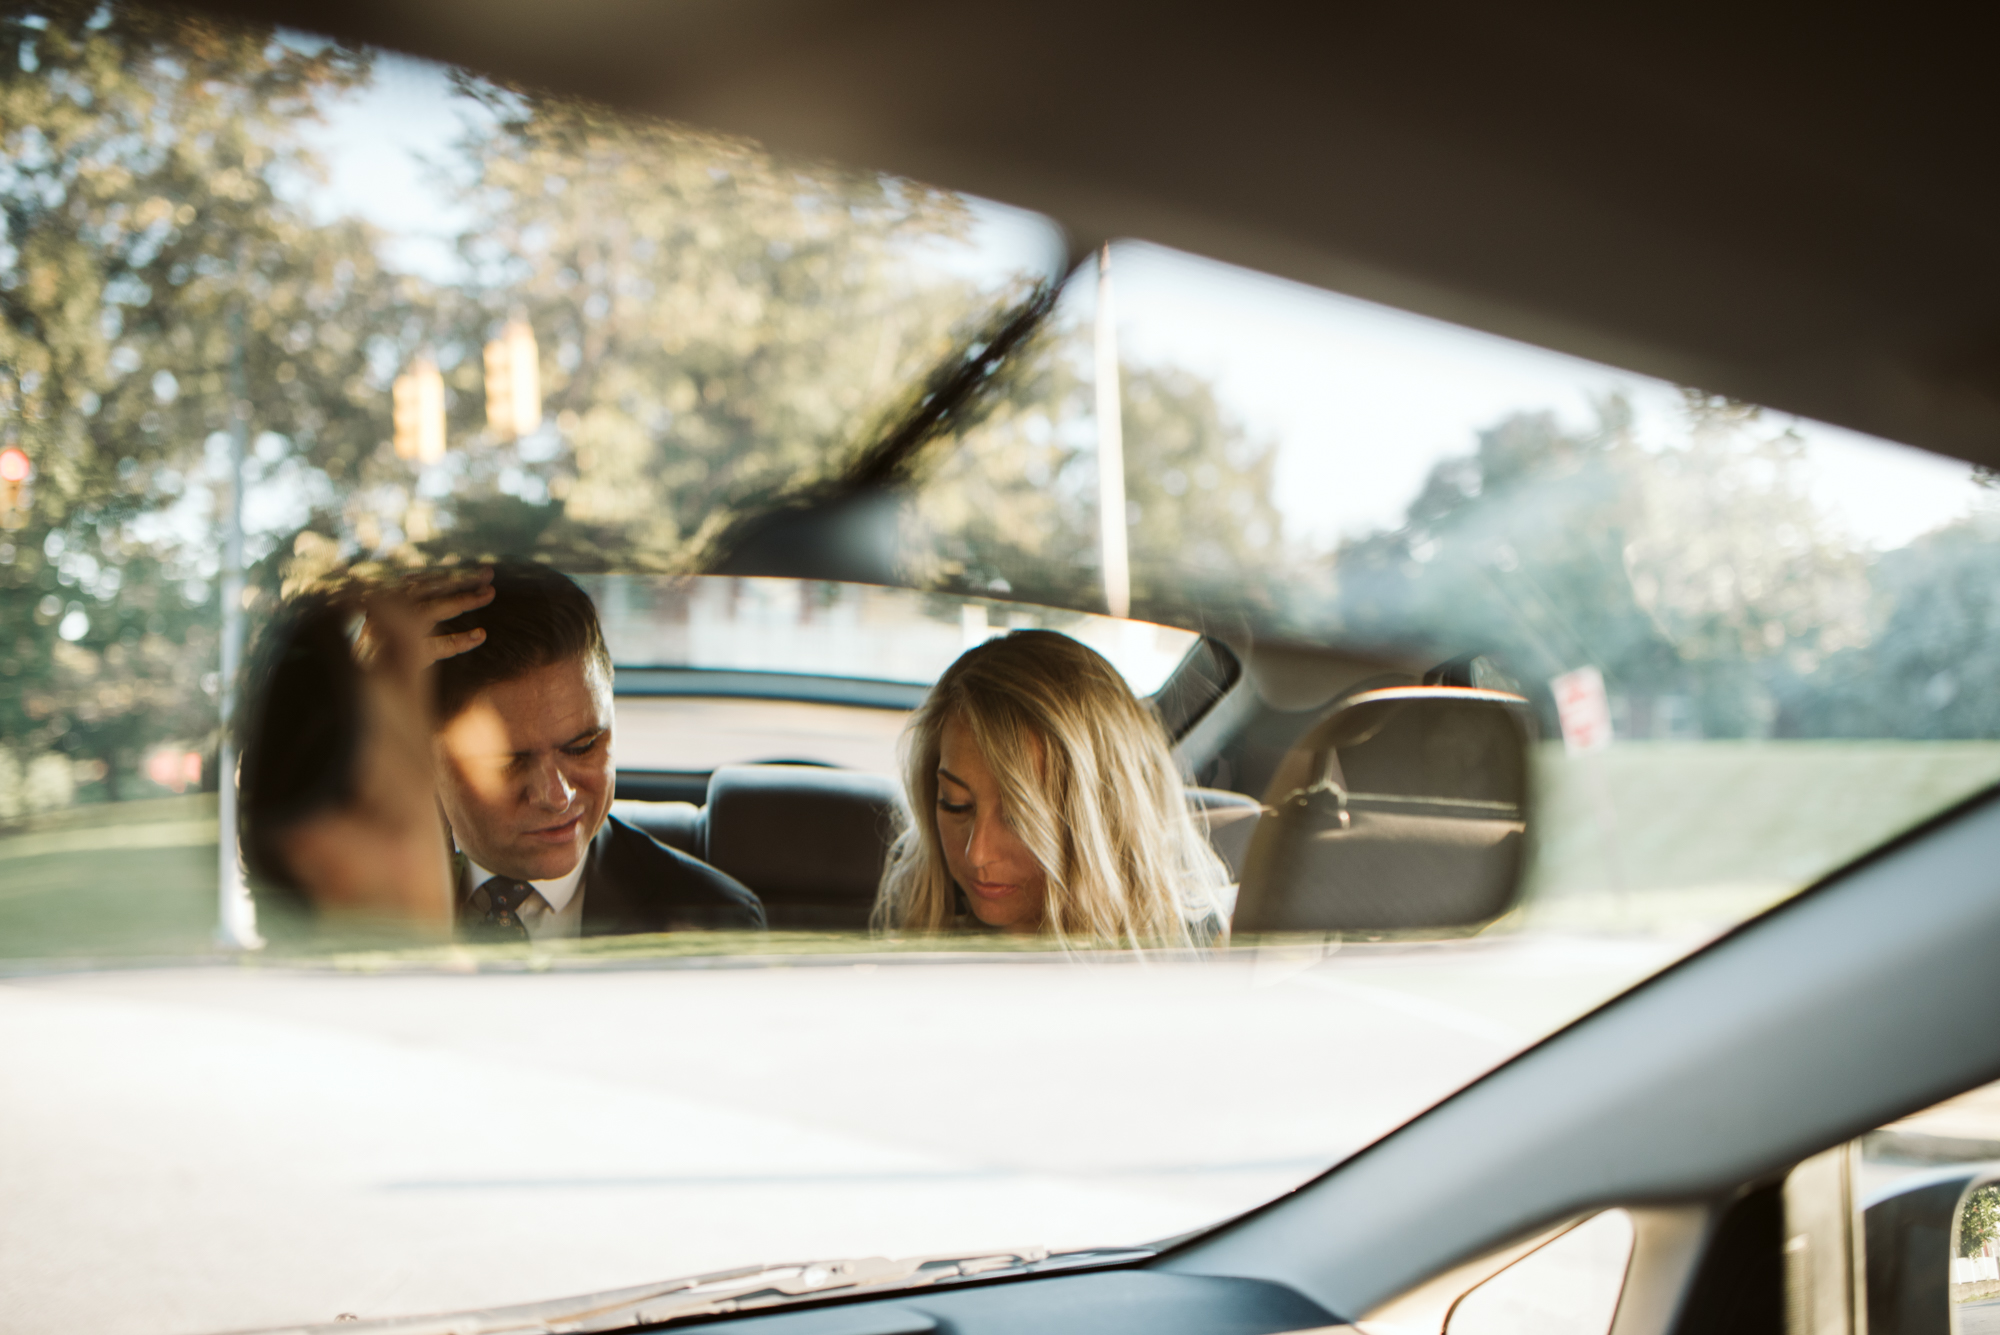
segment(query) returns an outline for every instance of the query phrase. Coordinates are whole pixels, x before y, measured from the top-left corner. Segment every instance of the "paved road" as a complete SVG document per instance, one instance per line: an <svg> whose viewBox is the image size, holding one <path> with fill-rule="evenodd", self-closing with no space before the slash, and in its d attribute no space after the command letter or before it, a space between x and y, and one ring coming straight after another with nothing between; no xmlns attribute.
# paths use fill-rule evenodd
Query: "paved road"
<svg viewBox="0 0 2000 1335"><path fill-rule="evenodd" d="M1655 941L1529 939L1201 965L851 964L528 974L339 975L264 968L169 969L12 979L1 983L0 1322L9 1332L193 1332L524 1301L754 1262L842 1255L898 1255L1033 1243L1061 1246L1146 1241L1211 1223L1304 1180L1684 947Z"/></svg>
<svg viewBox="0 0 2000 1335"><path fill-rule="evenodd" d="M1962 1304L1957 1309L1957 1329L1960 1335L2000 1335L2000 1298Z"/></svg>

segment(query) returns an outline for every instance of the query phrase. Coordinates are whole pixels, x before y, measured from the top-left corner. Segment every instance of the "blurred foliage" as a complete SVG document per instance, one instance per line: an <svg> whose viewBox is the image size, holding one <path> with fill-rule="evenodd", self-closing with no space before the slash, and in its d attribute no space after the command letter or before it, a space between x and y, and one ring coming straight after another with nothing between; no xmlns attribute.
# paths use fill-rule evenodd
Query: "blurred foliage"
<svg viewBox="0 0 2000 1335"><path fill-rule="evenodd" d="M333 45L308 54L259 31L118 5L45 4L0 15L0 330L0 433L34 460L29 510L0 536L0 816L68 799L52 757L70 761L69 775L117 797L149 742L210 745L215 724L215 445L239 419L272 434L252 477L305 460L321 479L354 476L375 446L384 412L363 342L369 330L397 328L407 308L403 283L380 269L368 230L356 224L316 225L282 188L316 169L296 141L321 96L365 80L368 57Z"/></svg>
<svg viewBox="0 0 2000 1335"><path fill-rule="evenodd" d="M1012 293L985 293L918 262L919 252L964 239L972 219L956 195L877 175L781 162L746 142L459 80L460 92L490 112L460 145L473 174L462 199L487 223L460 243L473 277L455 327L441 334L458 403L454 434L476 437L483 423L478 346L506 316L525 313L541 343L544 396L557 438L509 450L497 441L460 453L433 552L530 548L572 568L669 568L748 505L839 469L869 442L907 383L952 351L958 333ZM504 485L526 500L559 502L531 534L499 531L489 498Z"/></svg>
<svg viewBox="0 0 2000 1335"><path fill-rule="evenodd" d="M1665 736L1910 735L1896 732L1828 733L1811 722L1811 701L1824 696L1838 669L1832 665L1875 635L1870 603L1884 586L1860 550L1830 528L1807 489L1802 442L1788 429L1773 429L1755 408L1691 391L1684 395L1682 428L1669 443L1640 443L1628 403L1616 398L1600 403L1593 429L1565 432L1551 413L1516 413L1480 434L1475 452L1436 464L1401 527L1348 544L1334 558L1337 587L1329 620L1357 639L1420 644L1440 657L1476 649L1496 655L1522 681L1540 681L1583 664L1597 665L1627 710L1623 731Z"/></svg>
<svg viewBox="0 0 2000 1335"><path fill-rule="evenodd" d="M1282 520L1272 497L1276 442L1252 439L1243 425L1226 413L1206 379L1173 367L1129 367L1121 380L1130 555L1134 572L1133 600L1141 615L1148 609L1186 613L1219 606L1235 607L1267 622L1280 606L1277 590L1290 563L1283 545Z"/></svg>
<svg viewBox="0 0 2000 1335"><path fill-rule="evenodd" d="M1780 684L1784 732L1802 736L1968 739L2000 737L2000 701L1991 687L2000 677L2000 510L1977 513L1878 557L1872 572L1868 633L1864 641L1829 655L1817 670Z"/></svg>
<svg viewBox="0 0 2000 1335"><path fill-rule="evenodd" d="M1961 1257L1980 1256L1986 1243L2000 1237L2000 1184L1978 1187L1966 1197L1961 1206L1957 1242L1957 1255Z"/></svg>
<svg viewBox="0 0 2000 1335"><path fill-rule="evenodd" d="M0 435L35 461L28 508L0 531L0 823L75 800L158 794L141 776L150 749L215 750L220 527L230 432L246 434L253 593L267 607L281 583L365 560L394 565L501 554L538 556L579 571L686 569L728 525L847 471L924 403L937 369L978 356L993 321L1050 277L1041 271L969 277L980 223L968 201L905 180L773 158L752 144L454 76L466 132L439 171L469 219L452 277L397 272L371 226L309 208L325 175L305 137L330 104L372 86L368 52L131 5L41 0L0 13ZM1530 682L1587 662L1602 667L1639 735L1998 737L2000 507L1878 557L1831 531L1807 492L1799 441L1743 405L1691 392L1672 441L1639 441L1628 406L1610 399L1585 431L1532 411L1506 417L1433 471L1400 525L1317 555L1287 540L1273 496L1276 449L1231 417L1204 379L1169 366L1124 366L1122 388L1134 612L1150 618L1446 656L1480 648ZM901 533L907 578L921 588L1101 607L1090 315L1065 296L948 436L921 452ZM536 332L546 422L517 440L486 429L481 345L514 317ZM450 452L425 470L388 447L390 380L419 353L435 358L446 381Z"/></svg>
<svg viewBox="0 0 2000 1335"><path fill-rule="evenodd" d="M1102 610L1091 326L1074 311L1062 308L1004 371L987 414L929 460L905 527L913 580L921 584L1093 610ZM1268 622L1283 604L1277 590L1289 564L1272 492L1275 444L1251 439L1245 427L1224 411L1207 381L1177 368L1125 365L1120 378L1133 615L1178 623L1200 623L1217 606L1248 611Z"/></svg>
<svg viewBox="0 0 2000 1335"><path fill-rule="evenodd" d="M0 532L0 822L83 798L158 792L140 779L149 748L206 753L211 787L216 733L219 543L230 431L244 428L253 592L267 607L284 573L302 579L357 558L408 564L456 553L538 554L577 568L670 566L704 528L802 474L837 469L897 403L899 387L952 347L956 323L980 316L993 298L930 260L971 225L957 197L868 174L782 165L749 145L458 80L469 114L459 179L477 222L462 243L467 277L451 285L390 271L368 224L316 218L305 203L326 174L302 138L331 100L369 86L368 53L131 5L39 3L0 16L0 315L0 432L35 462L27 509ZM523 312L537 325L549 425L524 441L496 441L485 432L479 348L500 320ZM389 381L421 351L445 367L454 450L426 475L388 449Z"/></svg>

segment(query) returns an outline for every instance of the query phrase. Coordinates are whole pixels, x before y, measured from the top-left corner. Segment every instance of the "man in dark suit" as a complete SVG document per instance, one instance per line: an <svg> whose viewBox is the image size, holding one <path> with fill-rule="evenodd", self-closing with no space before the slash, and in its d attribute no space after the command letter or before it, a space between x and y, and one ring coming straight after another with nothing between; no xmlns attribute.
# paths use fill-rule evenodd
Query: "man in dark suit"
<svg viewBox="0 0 2000 1335"><path fill-rule="evenodd" d="M612 664L594 608L585 592L559 572L533 565L499 565L479 581L431 604L440 611L469 607L437 625L430 642L436 662L434 757L438 793L455 849L452 879L461 933L472 939L521 939L700 929L762 929L765 915L755 893L713 867L660 843L609 814L614 794Z"/></svg>

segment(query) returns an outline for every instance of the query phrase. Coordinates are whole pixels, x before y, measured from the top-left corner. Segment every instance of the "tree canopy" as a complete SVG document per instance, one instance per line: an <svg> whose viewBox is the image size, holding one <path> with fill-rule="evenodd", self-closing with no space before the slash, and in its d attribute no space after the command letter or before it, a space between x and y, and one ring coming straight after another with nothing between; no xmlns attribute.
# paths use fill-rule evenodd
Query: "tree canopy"
<svg viewBox="0 0 2000 1335"><path fill-rule="evenodd" d="M973 272L958 258L977 222L965 200L872 173L777 160L752 144L454 76L455 95L474 110L448 169L468 218L456 277L395 271L382 236L359 219L318 216L313 191L326 174L305 134L332 101L370 86L370 53L135 5L49 2L0 18L11 61L1 67L0 430L35 463L28 505L0 540L0 819L84 792L114 797L129 789L148 749L165 743L213 753L216 734L219 538L229 432L247 434L253 596L269 604L282 577L361 559L412 562L494 554L536 556L575 569L676 570L729 520L844 467L896 418L926 375L1047 274ZM1088 456L1089 365L1078 363L1073 332L1051 327L1009 373L1006 400L975 412L977 438L949 441L919 503L938 583L986 588L1004 570L1056 601L1094 599L1094 498L1046 481ZM1145 569L1228 566L1245 533L1277 541L1267 474L1198 382L1139 371L1127 381L1139 510L1172 514L1227 474L1238 509L1216 507L1206 540L1185 550L1136 524ZM534 329L547 422L516 440L486 430L480 348L505 320ZM452 449L426 467L390 449L390 381L420 355L442 368ZM1050 442L1062 458L1014 458L1030 437Z"/></svg>
<svg viewBox="0 0 2000 1335"><path fill-rule="evenodd" d="M1981 1255L1986 1244L2000 1237L2000 1186L1987 1185L1978 1188L1969 1194L1961 1205L1957 1240L1957 1256L1968 1257Z"/></svg>
<svg viewBox="0 0 2000 1335"><path fill-rule="evenodd" d="M399 271L376 228L328 210L308 132L334 101L369 89L376 61L364 50L128 4L38 0L0 18L0 440L34 461L27 506L0 528L0 821L31 807L134 792L148 750L165 745L212 754L217 736L219 523L229 432L247 435L253 596L268 606L283 578L353 561L421 562L496 554L539 557L575 570L685 570L726 525L853 465L935 382L928 370L980 352L996 313L1014 309L1052 275L969 264L983 224L975 203L906 180L774 157L751 143L453 76L468 127L442 170L468 223L452 273ZM1800 440L1749 407L1690 391L1672 440L1641 440L1629 405L1612 398L1582 430L1524 404L1435 467L1399 524L1316 554L1284 531L1275 446L1238 421L1206 379L1167 364L1120 367L1135 613L1190 625L1235 617L1271 632L1414 653L1499 655L1524 682L1595 663L1641 735L1990 737L2000 734L2000 705L1981 685L2000 667L2000 506L1880 556L1832 528L1809 492ZM901 537L907 578L917 586L1095 609L1102 598L1089 319L1065 297L913 466ZM513 320L533 329L547 420L515 438L488 429L480 348ZM391 449L391 380L421 356L441 368L451 446L442 462L416 464Z"/></svg>
<svg viewBox="0 0 2000 1335"><path fill-rule="evenodd" d="M460 242L471 276L432 336L445 352L459 430L476 437L481 404L478 347L504 317L525 314L542 345L545 398L559 438L510 450L493 441L463 454L445 519L457 535L442 542L465 550L509 535L491 531L492 498L504 480L518 497L550 508L534 547L571 564L672 568L677 557L747 504L841 467L899 398L901 387L951 350L954 336L1003 296L925 269L924 252L961 238L972 223L963 202L944 192L867 173L781 162L746 142L459 80L459 88L494 114L460 146L472 174L463 199L482 224Z"/></svg>
<svg viewBox="0 0 2000 1335"><path fill-rule="evenodd" d="M948 443L924 475L907 528L914 579L969 592L996 592L1082 608L1102 607L1093 366L1089 325L1059 306L1056 316L1006 369L997 400L976 424ZM1276 582L1284 565L1282 521L1272 496L1275 444L1256 440L1224 409L1207 381L1177 368L1125 365L1120 373L1133 615L1197 623L1219 600L1277 608Z"/></svg>
<svg viewBox="0 0 2000 1335"><path fill-rule="evenodd" d="M1333 618L1348 634L1385 643L1420 642L1439 657L1481 651L1498 656L1524 681L1540 681L1586 663L1600 668L1626 713L1625 727L1649 735L1766 736L1798 732L1839 670L1828 666L1875 635L1872 606L1886 570L1870 570L1867 555L1828 522L1806 485L1803 443L1750 407L1689 390L1673 440L1641 443L1627 402L1607 399L1587 431L1566 430L1547 412L1517 413L1480 433L1474 452L1438 463L1399 527L1346 545L1334 558Z"/></svg>
<svg viewBox="0 0 2000 1335"><path fill-rule="evenodd" d="M365 80L369 58L338 46L299 51L270 34L158 11L91 4L49 4L0 16L0 113L0 432L35 463L28 508L0 538L0 734L14 754L3 768L40 775L32 792L0 782L0 801L12 806L62 797L67 772L116 788L144 743L164 737L200 738L214 729L214 438L242 419L273 435L258 447L262 472L305 461L325 479L348 475L376 444L378 414L362 334L399 318L405 285L381 268L369 230L356 223L317 224L284 189L316 167L297 139L324 94ZM71 767L36 765L36 757L67 757Z"/></svg>

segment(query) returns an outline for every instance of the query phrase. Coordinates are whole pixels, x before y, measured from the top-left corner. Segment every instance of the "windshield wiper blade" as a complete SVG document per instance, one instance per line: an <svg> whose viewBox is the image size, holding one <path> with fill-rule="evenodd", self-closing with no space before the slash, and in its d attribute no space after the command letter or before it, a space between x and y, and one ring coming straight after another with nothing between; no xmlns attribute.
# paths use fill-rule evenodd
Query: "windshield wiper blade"
<svg viewBox="0 0 2000 1335"><path fill-rule="evenodd" d="M936 443L955 437L981 418L1004 387L1014 356L1030 344L1053 310L1063 286L1042 281L1020 303L1000 310L932 370L879 436L838 472L798 487L741 499L730 507L736 514L680 557L689 569L710 574L799 577L893 584L895 513L918 478L921 461Z"/></svg>
<svg viewBox="0 0 2000 1335"><path fill-rule="evenodd" d="M803 1298L924 1286L940 1279L1008 1270L1048 1258L1046 1250L1030 1249L950 1258L889 1259L880 1257L780 1265L692 1278L681 1287L648 1297L620 1312L601 1314L611 1322L601 1325L594 1321L577 1329L588 1331L617 1329L621 1325L654 1325L698 1316L705 1317L785 1305Z"/></svg>
<svg viewBox="0 0 2000 1335"><path fill-rule="evenodd" d="M1053 1253L1042 1247L1013 1250L897 1259L869 1258L782 1265L694 1278L681 1287L643 1299L618 1312L606 1312L571 1328L582 1333L613 1330L626 1326L667 1324L679 1320L783 1307L808 1299L905 1291L960 1280L1032 1273L1084 1265L1131 1263L1154 1255L1143 1248L1077 1250Z"/></svg>
<svg viewBox="0 0 2000 1335"><path fill-rule="evenodd" d="M1136 1263L1156 1254L1149 1248L1080 1249L1057 1252L1036 1248L896 1259L873 1257L746 1267L553 1301L443 1315L352 1321L266 1332L273 1335L581 1335L780 1308L821 1298L884 1295L956 1282L1066 1269Z"/></svg>

